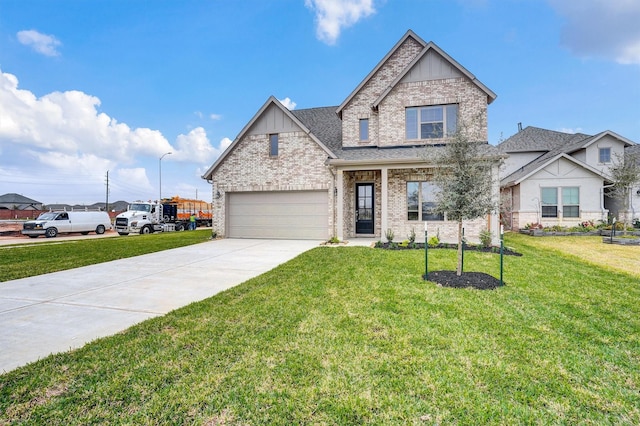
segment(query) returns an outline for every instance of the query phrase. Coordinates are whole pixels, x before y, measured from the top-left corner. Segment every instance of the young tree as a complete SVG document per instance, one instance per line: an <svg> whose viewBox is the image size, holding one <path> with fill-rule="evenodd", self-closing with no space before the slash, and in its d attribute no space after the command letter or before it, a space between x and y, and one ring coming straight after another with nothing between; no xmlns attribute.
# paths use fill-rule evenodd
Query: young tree
<svg viewBox="0 0 640 426"><path fill-rule="evenodd" d="M495 164L496 158L481 155L481 147L486 144L471 140L465 126L460 126L459 130L447 143L442 154L437 161L438 165L435 175L435 181L438 187L438 191L436 195L436 211L447 215L448 220L458 221L458 256L457 275L462 275L462 229L464 220L471 220L482 217L498 209L498 201L494 197L493 191L494 179L492 168Z"/></svg>
<svg viewBox="0 0 640 426"><path fill-rule="evenodd" d="M610 173L613 183L608 195L621 203L624 214L623 221L624 228L623 232L625 236L629 225L629 213L631 191L634 185L640 183L640 154L629 154L625 155L616 155L616 159L610 168Z"/></svg>

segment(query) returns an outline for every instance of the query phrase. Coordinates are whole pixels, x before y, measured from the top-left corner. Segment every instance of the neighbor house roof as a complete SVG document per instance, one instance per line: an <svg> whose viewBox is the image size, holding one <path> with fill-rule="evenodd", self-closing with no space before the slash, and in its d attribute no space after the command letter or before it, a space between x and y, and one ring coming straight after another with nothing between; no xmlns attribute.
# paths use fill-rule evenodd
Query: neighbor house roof
<svg viewBox="0 0 640 426"><path fill-rule="evenodd" d="M0 196L0 203L25 204L41 204L40 202L21 195L16 193L8 193Z"/></svg>
<svg viewBox="0 0 640 426"><path fill-rule="evenodd" d="M611 136L621 141L626 146L634 146L633 142L609 130L601 132L593 136L580 133L573 134L532 127L527 127L498 145L498 149L503 153L536 152L542 153L539 157L501 180L501 186L517 185L530 176L560 158L564 158L608 180L610 179L600 171L571 156L574 152L586 148L606 136Z"/></svg>
<svg viewBox="0 0 640 426"><path fill-rule="evenodd" d="M501 186L510 186L517 185L550 164L562 158L574 163L579 166L599 176L608 181L610 179L600 171L581 161L580 161L566 153L556 150L547 153L539 157L535 160L529 163L520 169L501 180Z"/></svg>
<svg viewBox="0 0 640 426"><path fill-rule="evenodd" d="M498 147L501 151L506 153L517 152L541 152L550 151L562 145L572 144L577 141L581 141L591 137L588 135L579 133L571 134L529 126L499 144Z"/></svg>

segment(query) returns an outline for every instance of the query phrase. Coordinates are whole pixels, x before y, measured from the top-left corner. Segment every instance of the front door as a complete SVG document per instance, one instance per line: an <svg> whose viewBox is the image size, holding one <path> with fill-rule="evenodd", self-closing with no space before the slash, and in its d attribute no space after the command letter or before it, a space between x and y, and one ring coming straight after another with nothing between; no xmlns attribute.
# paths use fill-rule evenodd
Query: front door
<svg viewBox="0 0 640 426"><path fill-rule="evenodd" d="M356 186L356 209L355 213L356 219L356 234L374 234L374 185L371 183L358 183Z"/></svg>

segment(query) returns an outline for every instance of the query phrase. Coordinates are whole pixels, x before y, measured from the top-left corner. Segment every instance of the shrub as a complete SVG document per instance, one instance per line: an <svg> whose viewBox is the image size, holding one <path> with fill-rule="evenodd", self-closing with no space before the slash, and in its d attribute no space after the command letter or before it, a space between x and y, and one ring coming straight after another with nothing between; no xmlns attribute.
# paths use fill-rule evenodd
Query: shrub
<svg viewBox="0 0 640 426"><path fill-rule="evenodd" d="M492 239L492 233L485 228L484 228L480 231L479 235L479 239L482 246L482 247L486 248L490 248L491 247Z"/></svg>
<svg viewBox="0 0 640 426"><path fill-rule="evenodd" d="M408 247L410 243L410 241L409 240L405 240L400 243L399 244L400 247Z"/></svg>
<svg viewBox="0 0 640 426"><path fill-rule="evenodd" d="M385 236L389 243L392 243L394 238L394 234L393 230L389 228L389 229L386 230L385 235Z"/></svg>
<svg viewBox="0 0 640 426"><path fill-rule="evenodd" d="M439 245L440 244L440 240L438 236L432 236L432 237L428 239L428 246L433 247L435 247Z"/></svg>
<svg viewBox="0 0 640 426"><path fill-rule="evenodd" d="M540 223L527 223L524 228L525 230L542 229L544 228L542 224Z"/></svg>
<svg viewBox="0 0 640 426"><path fill-rule="evenodd" d="M416 234L414 228L412 227L408 237L409 242L413 244L414 242L415 244Z"/></svg>
<svg viewBox="0 0 640 426"><path fill-rule="evenodd" d="M335 236L331 237L328 241L328 243L332 244L336 244L340 243L340 240Z"/></svg>

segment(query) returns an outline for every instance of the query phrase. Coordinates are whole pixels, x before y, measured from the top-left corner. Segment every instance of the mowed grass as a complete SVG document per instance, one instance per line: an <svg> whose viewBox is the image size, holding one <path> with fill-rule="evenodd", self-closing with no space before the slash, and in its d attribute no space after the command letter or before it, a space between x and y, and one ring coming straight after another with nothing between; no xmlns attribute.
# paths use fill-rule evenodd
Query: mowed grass
<svg viewBox="0 0 640 426"><path fill-rule="evenodd" d="M354 247L316 248L267 273L216 296L143 323L117 335L97 341L71 353L56 355L0 376L0 423L49 424L180 424L226 425L289 424L405 424L426 425L535 424L640 425L640 276L599 267L563 253L542 248L543 240L512 236L506 242L524 255L505 257L505 287L490 291L447 289L423 281L424 251L386 251ZM499 274L499 257L494 254L466 252L465 270ZM454 269L455 250L430 250L431 269Z"/></svg>
<svg viewBox="0 0 640 426"><path fill-rule="evenodd" d="M640 247L636 246L630 246L603 244L603 237L599 236L545 237L530 237L518 234L511 237L511 241L517 241L524 244L546 250L552 250L560 253L567 254L593 265L599 266L614 271L620 271L640 276Z"/></svg>
<svg viewBox="0 0 640 426"><path fill-rule="evenodd" d="M169 249L203 242L211 239L211 229L185 232L178 232L116 237L112 238L68 240L58 241L54 238L46 241L29 244L19 244L7 246L0 246L0 282L85 266Z"/></svg>

